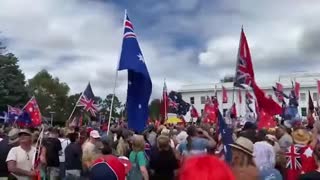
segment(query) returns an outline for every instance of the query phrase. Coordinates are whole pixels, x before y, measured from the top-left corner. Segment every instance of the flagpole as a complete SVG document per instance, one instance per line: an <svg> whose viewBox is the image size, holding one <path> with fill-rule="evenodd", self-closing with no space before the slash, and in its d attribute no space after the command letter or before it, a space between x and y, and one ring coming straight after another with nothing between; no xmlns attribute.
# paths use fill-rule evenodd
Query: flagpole
<svg viewBox="0 0 320 180"><path fill-rule="evenodd" d="M68 123L69 121L76 109L77 105L78 104L80 100L82 95L83 95L83 91L81 94L80 92L80 95L71 113L67 121Z"/></svg>
<svg viewBox="0 0 320 180"><path fill-rule="evenodd" d="M118 70L120 61L121 53L119 53L118 63L116 69L115 78L113 90L113 93L111 101L110 114L109 112L108 126L107 135L109 135L110 127L111 123L112 113L114 101L115 94L117 82L118 76ZM124 17L123 22L123 27L125 27L125 23L127 14L127 9L125 9ZM123 44L123 41L122 42Z"/></svg>
<svg viewBox="0 0 320 180"><path fill-rule="evenodd" d="M166 122L167 118L167 99L163 99L164 103L164 107L165 113L164 111L165 115L164 119ZM167 91L166 78L164 78L164 81L166 90L166 94L168 94Z"/></svg>

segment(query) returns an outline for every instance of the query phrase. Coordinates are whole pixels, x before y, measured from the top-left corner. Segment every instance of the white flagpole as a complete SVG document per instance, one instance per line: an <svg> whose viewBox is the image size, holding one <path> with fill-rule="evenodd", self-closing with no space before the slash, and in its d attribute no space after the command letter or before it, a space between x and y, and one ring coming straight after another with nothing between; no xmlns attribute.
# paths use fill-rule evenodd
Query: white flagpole
<svg viewBox="0 0 320 180"><path fill-rule="evenodd" d="M167 99L163 99L164 103L165 108L164 106L165 113L165 117L164 118L166 122L167 120L167 106L166 102L167 104ZM168 92L166 83L166 79L164 77L164 81L166 90L166 95L168 95Z"/></svg>
<svg viewBox="0 0 320 180"><path fill-rule="evenodd" d="M115 78L112 97L110 108L109 118L108 122L108 126L107 135L109 135L110 127L111 123L112 113L114 101L115 94L117 82L118 76L118 71L120 60L121 53L119 53L118 63L116 69ZM123 28L125 27L125 23L127 14L127 10L125 9L123 24ZM123 44L123 41L122 42Z"/></svg>
<svg viewBox="0 0 320 180"><path fill-rule="evenodd" d="M83 92L82 92L79 97L70 115L67 121L68 123L70 119L75 111L78 104L80 100L82 95L83 95Z"/></svg>

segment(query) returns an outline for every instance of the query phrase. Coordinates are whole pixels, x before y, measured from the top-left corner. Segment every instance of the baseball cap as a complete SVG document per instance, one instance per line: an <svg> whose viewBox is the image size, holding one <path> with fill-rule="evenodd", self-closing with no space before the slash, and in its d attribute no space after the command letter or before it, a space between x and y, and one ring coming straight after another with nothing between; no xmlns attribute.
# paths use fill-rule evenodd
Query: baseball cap
<svg viewBox="0 0 320 180"><path fill-rule="evenodd" d="M123 163L115 156L111 155L107 155L100 157L94 161L91 167L90 168L90 179L97 180L125 180L126 175L125 171L125 167Z"/></svg>
<svg viewBox="0 0 320 180"><path fill-rule="evenodd" d="M101 138L101 137L98 131L96 130L92 130L90 133L90 137L97 138Z"/></svg>

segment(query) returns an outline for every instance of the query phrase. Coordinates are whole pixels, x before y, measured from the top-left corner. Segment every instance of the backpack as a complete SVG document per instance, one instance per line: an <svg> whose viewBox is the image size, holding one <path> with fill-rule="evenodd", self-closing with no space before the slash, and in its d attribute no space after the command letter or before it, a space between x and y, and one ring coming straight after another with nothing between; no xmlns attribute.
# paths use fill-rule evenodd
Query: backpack
<svg viewBox="0 0 320 180"><path fill-rule="evenodd" d="M134 161L132 164L132 167L128 174L127 179L128 180L142 180L143 178L142 173L141 173L139 164L137 158L138 153L136 153Z"/></svg>

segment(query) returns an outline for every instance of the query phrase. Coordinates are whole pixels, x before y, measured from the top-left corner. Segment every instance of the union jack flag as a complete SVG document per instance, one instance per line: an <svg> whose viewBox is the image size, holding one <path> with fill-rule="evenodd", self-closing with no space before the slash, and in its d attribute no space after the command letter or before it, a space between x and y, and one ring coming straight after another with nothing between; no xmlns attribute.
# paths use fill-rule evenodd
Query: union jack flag
<svg viewBox="0 0 320 180"><path fill-rule="evenodd" d="M125 25L124 32L124 38L136 38L136 34L134 33L134 29L133 25L130 20L128 16L126 15Z"/></svg>
<svg viewBox="0 0 320 180"><path fill-rule="evenodd" d="M174 101L170 98L168 98L169 100L169 107L171 107L175 109L178 109L178 105L180 104Z"/></svg>
<svg viewBox="0 0 320 180"><path fill-rule="evenodd" d="M16 115L20 115L24 112L19 108L13 107L9 105L8 106L8 113L14 114Z"/></svg>
<svg viewBox="0 0 320 180"><path fill-rule="evenodd" d="M94 97L95 97L92 91L92 89L90 83L89 83L86 88L85 90L81 95L79 100L77 104L77 106L83 107L85 111L90 112L92 116L96 116L97 111L98 113L98 107L96 103L95 105Z"/></svg>
<svg viewBox="0 0 320 180"><path fill-rule="evenodd" d="M236 74L234 84L236 87L240 87L243 88L243 84L250 86L251 86L253 81L254 81L254 74L253 67L251 59L250 51L245 34L244 33L243 28L241 31L240 43L239 45L238 58L236 68Z"/></svg>
<svg viewBox="0 0 320 180"><path fill-rule="evenodd" d="M287 160L286 163L286 168L291 169L298 170L302 168L301 161L300 148L296 146L292 145L287 149L287 152L285 153L286 159Z"/></svg>

